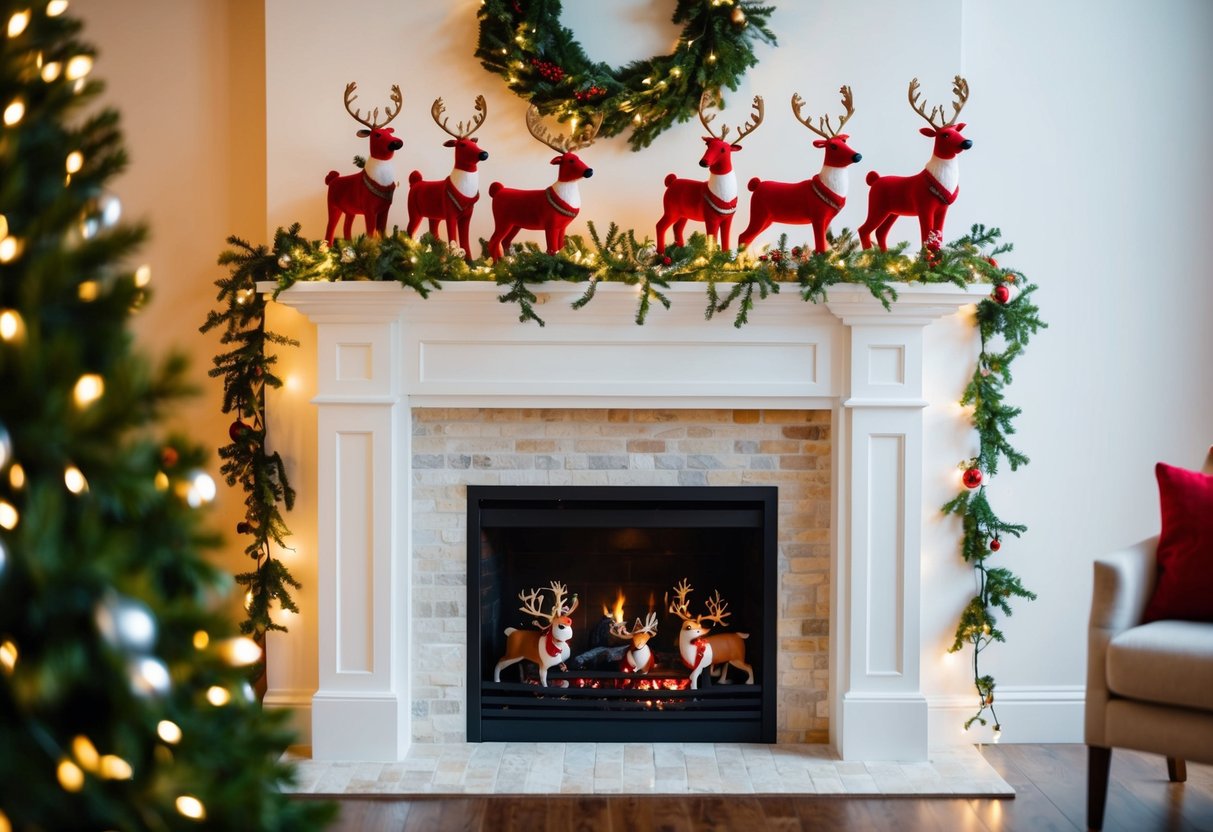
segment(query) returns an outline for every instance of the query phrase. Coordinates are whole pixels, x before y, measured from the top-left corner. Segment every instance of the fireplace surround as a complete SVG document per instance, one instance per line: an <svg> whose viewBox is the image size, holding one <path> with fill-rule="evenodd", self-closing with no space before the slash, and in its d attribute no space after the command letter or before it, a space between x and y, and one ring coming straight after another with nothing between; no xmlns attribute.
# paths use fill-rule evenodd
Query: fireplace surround
<svg viewBox="0 0 1213 832"><path fill-rule="evenodd" d="M463 407L594 408L745 408L822 410L830 414L832 481L829 711L831 740L845 760L924 760L927 752L927 705L920 688L919 624L923 463L923 370L927 361L971 361L969 357L924 356L923 328L986 294L983 287L905 286L889 311L860 287L834 287L828 302L814 307L787 293L764 300L741 331L701 317L702 286L676 283L671 290L674 308L638 328L630 322L635 293L629 286L604 285L591 307L575 312L566 307L582 288L564 285L540 294L546 328L522 326L497 301L493 284L452 283L427 301L397 284L297 284L278 298L316 323L318 456L318 629L319 683L311 708L313 754L316 759L397 760L411 743L410 669L418 659L411 646L411 530L416 519L408 510L412 485L411 416L415 409Z"/></svg>

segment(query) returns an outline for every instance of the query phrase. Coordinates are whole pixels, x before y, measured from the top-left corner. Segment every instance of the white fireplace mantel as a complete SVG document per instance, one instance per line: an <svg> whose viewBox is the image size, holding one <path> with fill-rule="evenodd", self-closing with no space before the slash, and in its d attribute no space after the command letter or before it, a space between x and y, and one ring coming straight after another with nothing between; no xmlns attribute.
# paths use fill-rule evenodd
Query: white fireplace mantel
<svg viewBox="0 0 1213 832"><path fill-rule="evenodd" d="M986 295L989 287L897 286L900 298L888 312L861 286L835 287L824 305L805 304L794 285L756 304L746 327L732 327L733 309L706 321L704 286L693 283L671 285L672 310L655 305L645 326L633 324L637 291L622 284L603 284L591 305L577 312L568 306L586 287L566 284L541 289L538 313L548 325L519 324L515 306L498 303L499 287L490 283L446 283L427 300L393 282L299 283L277 298L316 323L318 492L319 684L312 705L313 757L326 760L398 760L410 743L410 410L417 407L829 409L832 413L833 472L830 722L833 742L845 760L926 760L928 706L921 689L919 616L923 471L923 374L926 361L972 359L924 355L923 328Z"/></svg>

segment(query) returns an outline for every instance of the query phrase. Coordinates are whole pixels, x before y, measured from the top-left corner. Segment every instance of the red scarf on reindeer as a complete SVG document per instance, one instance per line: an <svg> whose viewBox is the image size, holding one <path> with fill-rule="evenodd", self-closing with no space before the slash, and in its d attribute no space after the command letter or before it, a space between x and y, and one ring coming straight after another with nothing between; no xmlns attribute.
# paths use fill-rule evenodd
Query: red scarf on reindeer
<svg viewBox="0 0 1213 832"><path fill-rule="evenodd" d="M699 666L703 659L707 646L707 642L706 638L701 637L695 639L691 642L696 648L696 654L694 663L688 662L684 656L680 653L680 657L685 665L692 670Z"/></svg>
<svg viewBox="0 0 1213 832"><path fill-rule="evenodd" d="M551 632L550 626L542 631L544 636L542 643L548 656L557 657L561 655L562 648L562 644L553 638Z"/></svg>

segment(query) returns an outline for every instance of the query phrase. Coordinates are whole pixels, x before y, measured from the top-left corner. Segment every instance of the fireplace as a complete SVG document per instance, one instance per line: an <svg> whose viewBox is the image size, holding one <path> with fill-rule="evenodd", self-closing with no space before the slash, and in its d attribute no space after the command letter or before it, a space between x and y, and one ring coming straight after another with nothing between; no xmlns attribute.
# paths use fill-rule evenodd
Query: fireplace
<svg viewBox="0 0 1213 832"><path fill-rule="evenodd" d="M314 638L318 685L294 698L270 688L267 705L296 708L311 725L313 756L325 760L397 760L403 757L427 719L464 722L460 700L435 698L469 675L463 600L415 597L415 592L447 592L413 569L417 532L441 540L456 528L445 516L451 497L413 502L413 489L428 476L426 454L413 451L417 414L472 408L554 408L574 411L643 409L817 412L827 418L830 442L828 610L828 630L793 632L777 621L780 637L829 641L827 700L812 704L828 722L829 740L847 760L926 760L929 713L920 678L925 650L921 630L924 513L951 490L923 473L953 468L956 452L924 458L924 409L928 408L927 366L967 378L972 358L964 347L928 350L923 331L934 321L984 297L989 287L898 286L899 299L888 311L861 286L832 286L828 302L812 306L788 291L764 300L741 331L702 316L702 284L671 284L672 308L644 327L633 326L635 290L620 284L599 285L595 302L580 312L568 308L585 287L547 284L539 294L547 327L523 327L499 304L493 283L449 283L424 302L401 286L375 282L297 284L278 298L315 322L315 421L301 409L270 414L275 436L298 439L315 427L316 512L315 580L318 596ZM479 463L474 449L444 476L465 484ZM801 586L803 576L780 564L779 585ZM442 608L444 619L419 618Z"/></svg>
<svg viewBox="0 0 1213 832"><path fill-rule="evenodd" d="M468 599L468 739L472 741L522 741L771 742L775 741L777 488L768 487L573 487L469 486L467 503ZM540 682L537 663L523 658L497 672L498 661L511 662L506 627L518 628L538 646L543 644L533 614L552 610L554 591L563 591L573 624L566 661L547 670L545 686ZM714 634L745 633L717 643L717 651L744 644L744 658L715 678L705 667L693 678L685 659L696 665L698 644L679 641L683 619L707 613L709 604L722 621L712 623ZM639 671L629 669L626 655L634 643L622 634L644 629L638 654L646 660ZM683 617L669 611L681 588L685 605Z"/></svg>

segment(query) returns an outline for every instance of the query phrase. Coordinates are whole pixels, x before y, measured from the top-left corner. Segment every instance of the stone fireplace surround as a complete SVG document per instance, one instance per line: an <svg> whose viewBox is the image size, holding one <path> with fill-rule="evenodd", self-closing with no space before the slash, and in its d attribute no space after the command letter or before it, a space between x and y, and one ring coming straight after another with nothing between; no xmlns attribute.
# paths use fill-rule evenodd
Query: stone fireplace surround
<svg viewBox="0 0 1213 832"><path fill-rule="evenodd" d="M704 321L702 285L673 284L673 310L654 312L644 328L632 324L635 290L617 283L600 286L594 303L579 312L567 308L583 287L562 285L541 293L539 311L548 326L520 325L510 309L497 302L498 287L484 283L447 283L427 301L394 283L299 283L278 297L317 324L318 526L319 687L312 700L312 757L317 760L402 760L413 740L415 669L421 659L414 634L412 562L418 501L414 500L413 416L431 408L655 410L820 411L829 414L831 484L828 725L830 740L844 760L927 760L927 703L920 689L919 607L921 554L924 327L987 294L984 287L905 286L889 312L862 287L835 287L824 305L806 304L792 291L763 300L740 331L724 320Z"/></svg>

